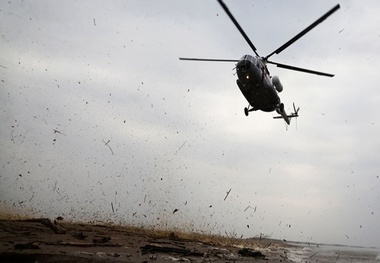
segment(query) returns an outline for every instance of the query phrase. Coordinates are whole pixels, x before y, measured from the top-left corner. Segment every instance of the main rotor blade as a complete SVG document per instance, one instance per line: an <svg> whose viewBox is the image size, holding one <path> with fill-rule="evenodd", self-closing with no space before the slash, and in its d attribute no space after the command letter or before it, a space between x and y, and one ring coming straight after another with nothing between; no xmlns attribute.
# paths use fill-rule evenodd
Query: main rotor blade
<svg viewBox="0 0 380 263"><path fill-rule="evenodd" d="M240 60L232 59L212 59L196 58L181 58L180 56L179 60L192 61L204 61L221 62L237 62Z"/></svg>
<svg viewBox="0 0 380 263"><path fill-rule="evenodd" d="M267 63L276 65L277 67L286 69L291 70L293 70L302 72L306 73L319 75L322 76L330 77L334 77L334 74L326 73L313 70L302 68L297 67L289 65L279 63L270 61L267 61Z"/></svg>
<svg viewBox="0 0 380 263"><path fill-rule="evenodd" d="M244 31L234 17L222 0L218 0L218 1L224 10L230 18L237 28L249 45L256 55L257 56L259 56L254 45Z"/></svg>
<svg viewBox="0 0 380 263"><path fill-rule="evenodd" d="M265 58L266 60L274 54L278 54L295 42L307 33L316 26L322 22L328 17L334 13L334 12L340 8L340 6L338 3L337 5L309 26L294 37L277 49L267 56Z"/></svg>

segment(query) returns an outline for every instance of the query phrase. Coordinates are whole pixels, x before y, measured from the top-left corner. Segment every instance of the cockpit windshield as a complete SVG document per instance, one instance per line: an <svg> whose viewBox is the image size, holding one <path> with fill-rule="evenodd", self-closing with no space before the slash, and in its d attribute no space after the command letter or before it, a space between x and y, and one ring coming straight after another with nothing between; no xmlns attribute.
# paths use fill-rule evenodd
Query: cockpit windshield
<svg viewBox="0 0 380 263"><path fill-rule="evenodd" d="M250 69L252 65L256 65L256 58L250 55L244 55L239 61L236 68L237 68L237 70L245 71Z"/></svg>
<svg viewBox="0 0 380 263"><path fill-rule="evenodd" d="M256 62L256 58L254 56L248 55L244 55L240 60L241 60L249 61L255 64Z"/></svg>

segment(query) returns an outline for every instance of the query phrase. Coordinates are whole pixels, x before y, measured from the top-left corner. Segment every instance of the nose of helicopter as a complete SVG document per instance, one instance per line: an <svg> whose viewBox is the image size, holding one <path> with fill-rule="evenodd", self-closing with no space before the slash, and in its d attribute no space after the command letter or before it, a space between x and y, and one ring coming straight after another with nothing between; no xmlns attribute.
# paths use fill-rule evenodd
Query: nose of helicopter
<svg viewBox="0 0 380 263"><path fill-rule="evenodd" d="M257 82L262 79L261 78L260 70L257 69L255 58L251 56L247 55L245 55L240 59L236 65L236 69L239 80L244 83L251 82Z"/></svg>
<svg viewBox="0 0 380 263"><path fill-rule="evenodd" d="M236 66L237 71L243 72L247 72L251 67L252 62L250 60L242 59L241 61L240 59Z"/></svg>

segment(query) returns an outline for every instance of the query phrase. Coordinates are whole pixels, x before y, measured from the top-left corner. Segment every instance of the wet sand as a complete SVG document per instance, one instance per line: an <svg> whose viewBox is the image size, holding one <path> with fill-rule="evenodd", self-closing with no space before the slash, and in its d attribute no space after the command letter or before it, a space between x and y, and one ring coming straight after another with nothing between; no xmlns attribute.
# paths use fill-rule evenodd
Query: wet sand
<svg viewBox="0 0 380 263"><path fill-rule="evenodd" d="M73 224L54 220L53 222L48 219L31 219L27 220L0 220L0 262L84 262L212 262L293 262L288 259L289 250L295 247L279 240L259 239L239 239L205 235L152 230L105 225Z"/></svg>

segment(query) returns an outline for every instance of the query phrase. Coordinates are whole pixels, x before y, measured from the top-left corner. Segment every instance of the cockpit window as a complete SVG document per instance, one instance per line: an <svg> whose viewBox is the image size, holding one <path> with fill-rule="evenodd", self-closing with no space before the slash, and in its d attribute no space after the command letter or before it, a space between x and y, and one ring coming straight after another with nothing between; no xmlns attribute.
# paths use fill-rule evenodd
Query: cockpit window
<svg viewBox="0 0 380 263"><path fill-rule="evenodd" d="M256 63L256 58L250 55L245 55L239 60L247 60L253 63Z"/></svg>

